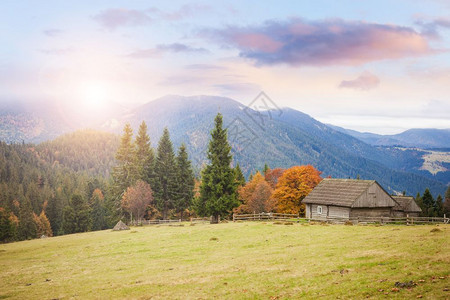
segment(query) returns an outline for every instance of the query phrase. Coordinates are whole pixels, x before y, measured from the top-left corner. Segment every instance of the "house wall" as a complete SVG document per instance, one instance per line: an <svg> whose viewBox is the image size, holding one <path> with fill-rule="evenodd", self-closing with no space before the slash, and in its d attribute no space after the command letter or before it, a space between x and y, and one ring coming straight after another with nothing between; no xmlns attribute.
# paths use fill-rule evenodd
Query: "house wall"
<svg viewBox="0 0 450 300"><path fill-rule="evenodd" d="M398 210L393 210L392 212L392 216L395 217L406 217L406 213L402 211Z"/></svg>
<svg viewBox="0 0 450 300"><path fill-rule="evenodd" d="M332 218L343 218L348 219L350 215L350 208L348 207L333 206L329 206L328 212L328 216Z"/></svg>
<svg viewBox="0 0 450 300"><path fill-rule="evenodd" d="M350 208L346 207L334 206L321 205L313 204L307 204L306 207L306 215L308 218L317 219L322 219L326 221L327 217L332 218L343 218L348 219L350 215ZM322 207L322 214L318 214L317 209L318 205Z"/></svg>
<svg viewBox="0 0 450 300"><path fill-rule="evenodd" d="M313 219L326 219L328 214L328 206L324 205L311 204L311 210L310 217ZM322 207L322 214L318 214L317 211L317 207L320 206Z"/></svg>
<svg viewBox="0 0 450 300"><path fill-rule="evenodd" d="M364 217L391 217L391 208L384 208L380 207L378 208L352 208L350 212L350 216L351 218Z"/></svg>
<svg viewBox="0 0 450 300"><path fill-rule="evenodd" d="M390 207L394 207L396 204L392 198L376 183L374 183L360 196L359 196L357 200L353 203L352 208L369 208Z"/></svg>
<svg viewBox="0 0 450 300"><path fill-rule="evenodd" d="M419 217L420 215L420 213L418 212L406 212L405 214L405 218L407 214L408 216L409 217Z"/></svg>

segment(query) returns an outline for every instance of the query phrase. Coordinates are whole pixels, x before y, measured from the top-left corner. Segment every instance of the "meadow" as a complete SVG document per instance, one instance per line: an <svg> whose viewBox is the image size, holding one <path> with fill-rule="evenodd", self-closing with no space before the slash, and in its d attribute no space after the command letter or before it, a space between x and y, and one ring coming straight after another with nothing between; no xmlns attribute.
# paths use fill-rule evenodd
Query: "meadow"
<svg viewBox="0 0 450 300"><path fill-rule="evenodd" d="M138 299L343 299L381 298L408 299L414 298L433 299L450 299L450 225L401 226L397 225L377 226L373 225L361 226L306 224L282 224L257 222L235 223L230 222L216 225L204 224L177 226L154 226L134 227L126 231L114 232L110 230L84 233L0 245L0 299L111 299L115 298Z"/></svg>

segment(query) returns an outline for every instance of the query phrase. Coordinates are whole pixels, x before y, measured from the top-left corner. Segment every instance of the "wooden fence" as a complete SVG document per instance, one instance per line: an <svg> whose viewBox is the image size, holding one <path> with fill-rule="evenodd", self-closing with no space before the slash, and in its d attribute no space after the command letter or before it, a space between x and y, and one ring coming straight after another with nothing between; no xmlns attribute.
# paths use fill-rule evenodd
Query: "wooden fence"
<svg viewBox="0 0 450 300"><path fill-rule="evenodd" d="M174 223L181 223L181 219L173 220L148 220L142 219L144 220L134 220L128 224L134 226L151 225L166 225Z"/></svg>
<svg viewBox="0 0 450 300"><path fill-rule="evenodd" d="M356 217L350 218L328 217L319 218L315 219L311 218L302 218L298 215L292 214L265 213L254 214L233 214L233 221L253 221L276 220L287 220L295 222L316 222L339 223L344 223L349 221L355 224L405 224L409 225L418 224L450 224L450 218L444 217L394 217Z"/></svg>
<svg viewBox="0 0 450 300"><path fill-rule="evenodd" d="M202 218L191 218L190 221L192 223L210 223L211 221L211 217L204 217Z"/></svg>
<svg viewBox="0 0 450 300"><path fill-rule="evenodd" d="M262 213L256 214L233 214L233 221L253 221L274 220L288 220L295 219L295 220L299 219L299 215L293 214L270 213Z"/></svg>

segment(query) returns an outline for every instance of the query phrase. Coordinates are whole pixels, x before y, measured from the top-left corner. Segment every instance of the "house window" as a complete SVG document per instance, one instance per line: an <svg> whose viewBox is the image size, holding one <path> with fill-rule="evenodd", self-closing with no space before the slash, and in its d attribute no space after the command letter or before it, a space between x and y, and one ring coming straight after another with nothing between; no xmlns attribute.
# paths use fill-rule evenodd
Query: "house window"
<svg viewBox="0 0 450 300"><path fill-rule="evenodd" d="M317 206L317 214L322 214L322 206Z"/></svg>

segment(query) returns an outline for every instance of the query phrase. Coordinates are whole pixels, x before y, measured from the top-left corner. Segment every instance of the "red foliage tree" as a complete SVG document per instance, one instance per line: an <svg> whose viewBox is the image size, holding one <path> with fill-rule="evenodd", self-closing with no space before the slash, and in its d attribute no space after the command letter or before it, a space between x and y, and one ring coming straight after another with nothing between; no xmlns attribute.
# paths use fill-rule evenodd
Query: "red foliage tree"
<svg viewBox="0 0 450 300"><path fill-rule="evenodd" d="M249 182L244 186L240 187L238 191L240 200L242 204L234 211L237 213L256 213L272 211L274 208L274 202L272 198L272 194L273 190L268 182L267 183L261 173L257 172Z"/></svg>
<svg viewBox="0 0 450 300"><path fill-rule="evenodd" d="M270 169L266 171L265 175L265 179L270 185L274 190L278 181L279 177L281 177L285 170L285 169L280 168L276 168L274 169Z"/></svg>
<svg viewBox="0 0 450 300"><path fill-rule="evenodd" d="M153 193L151 188L149 184L139 179L133 186L127 188L126 192L124 193L121 204L123 209L131 214L131 220L133 217L138 220L141 219L144 215L148 206L153 203Z"/></svg>

